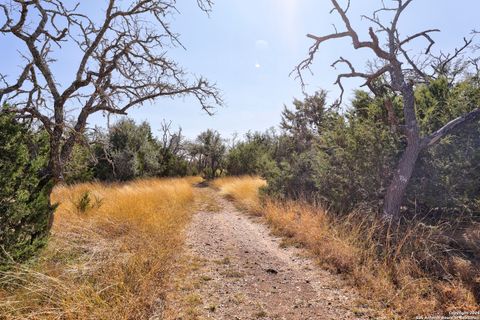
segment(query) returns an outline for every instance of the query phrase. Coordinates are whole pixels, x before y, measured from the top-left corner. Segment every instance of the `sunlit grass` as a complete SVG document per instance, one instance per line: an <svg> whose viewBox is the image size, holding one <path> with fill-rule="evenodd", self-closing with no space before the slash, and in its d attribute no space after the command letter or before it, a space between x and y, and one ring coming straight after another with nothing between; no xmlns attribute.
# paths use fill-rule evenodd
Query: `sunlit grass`
<svg viewBox="0 0 480 320"><path fill-rule="evenodd" d="M241 177L225 177L214 180L211 184L213 187L219 190L220 194L235 201L236 204L243 209L247 210L254 213L258 213L261 209L261 204L259 198L259 188L266 186L266 181L259 177L253 176L243 176Z"/></svg>
<svg viewBox="0 0 480 320"><path fill-rule="evenodd" d="M92 183L56 187L51 200L59 203L49 243L38 259L27 266L20 266L0 275L0 318L4 319L146 319L160 313L166 284L177 253L184 240L183 230L190 218L194 199L193 183L200 179L194 178L182 179L142 180L125 184L111 185Z"/></svg>

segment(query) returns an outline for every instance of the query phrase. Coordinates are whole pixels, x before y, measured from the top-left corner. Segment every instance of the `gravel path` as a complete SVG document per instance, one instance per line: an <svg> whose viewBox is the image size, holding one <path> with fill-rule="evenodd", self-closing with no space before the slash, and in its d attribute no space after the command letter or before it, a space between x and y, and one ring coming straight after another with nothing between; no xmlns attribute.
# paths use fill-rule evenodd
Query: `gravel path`
<svg viewBox="0 0 480 320"><path fill-rule="evenodd" d="M187 249L183 258L183 269L179 270L174 283L176 294L170 298L169 307L166 313L166 319L355 319L369 319L358 305L355 293L342 287L340 280L335 276L319 268L298 249L291 247L281 247L281 239L271 235L269 229L257 219L240 212L228 201L220 197L208 188L199 191L213 198L218 205L215 213L204 208L195 214L187 233Z"/></svg>

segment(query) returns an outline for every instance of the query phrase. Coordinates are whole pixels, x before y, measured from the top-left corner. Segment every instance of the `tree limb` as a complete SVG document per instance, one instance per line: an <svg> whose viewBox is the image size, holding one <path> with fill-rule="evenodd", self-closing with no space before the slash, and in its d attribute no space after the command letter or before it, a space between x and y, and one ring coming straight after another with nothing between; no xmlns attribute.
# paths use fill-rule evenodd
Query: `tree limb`
<svg viewBox="0 0 480 320"><path fill-rule="evenodd" d="M457 129L466 124L474 121L480 118L480 107L468 113L462 115L452 120L442 127L422 140L422 147L428 147L432 146L438 142L444 137L450 133L454 130Z"/></svg>

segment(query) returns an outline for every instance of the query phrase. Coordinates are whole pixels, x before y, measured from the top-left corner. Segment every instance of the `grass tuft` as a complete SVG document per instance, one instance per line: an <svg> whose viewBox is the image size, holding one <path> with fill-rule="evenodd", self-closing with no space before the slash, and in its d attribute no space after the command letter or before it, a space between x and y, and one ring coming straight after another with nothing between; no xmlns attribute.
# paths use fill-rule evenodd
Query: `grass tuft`
<svg viewBox="0 0 480 320"><path fill-rule="evenodd" d="M260 188L266 186L266 181L259 177L251 176L243 176L239 177L226 177L217 179L212 182L211 186L219 191L221 195L234 201L239 208L250 212L259 214L262 208L258 193Z"/></svg>

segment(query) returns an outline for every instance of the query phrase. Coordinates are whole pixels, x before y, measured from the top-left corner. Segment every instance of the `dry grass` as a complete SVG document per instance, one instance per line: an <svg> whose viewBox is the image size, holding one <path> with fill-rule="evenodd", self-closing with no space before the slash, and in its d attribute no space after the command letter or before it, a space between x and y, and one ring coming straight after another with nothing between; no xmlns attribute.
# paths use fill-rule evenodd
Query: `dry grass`
<svg viewBox="0 0 480 320"><path fill-rule="evenodd" d="M260 213L262 208L259 198L259 188L266 186L266 181L259 177L251 176L243 176L239 177L226 177L217 179L212 182L211 186L220 191L220 194L232 200L242 209L255 213Z"/></svg>
<svg viewBox="0 0 480 320"><path fill-rule="evenodd" d="M336 217L321 208L297 201L281 202L266 198L259 210L258 187L253 182L256 178L246 178L245 183L237 179L220 181L220 190L245 207L244 203L255 203L255 212L260 212L276 233L286 237L286 242L300 244L309 250L318 260L322 266L334 272L343 274L348 281L358 288L363 298L377 308L385 310L388 318L404 318L409 319L418 315L429 315L461 310L479 310L478 299L480 284L479 267L446 244L453 240L449 235L449 229L441 226L434 227L418 222L410 222L394 228L383 223L373 215L362 212L355 212L343 217ZM474 239L478 239L478 227L463 231L463 239L470 243L463 246L465 252L475 250ZM458 238L454 242L460 244ZM229 181L235 184L230 186ZM247 192L248 187L253 188ZM476 246L478 252L478 242Z"/></svg>
<svg viewBox="0 0 480 320"><path fill-rule="evenodd" d="M198 178L187 179L143 180L121 185L106 185L95 183L56 187L51 199L61 204L56 212L52 235L47 247L30 266L19 266L8 272L0 274L0 319L149 319L161 311L166 284L177 253L184 240L182 230L190 218L194 197L192 185Z"/></svg>

